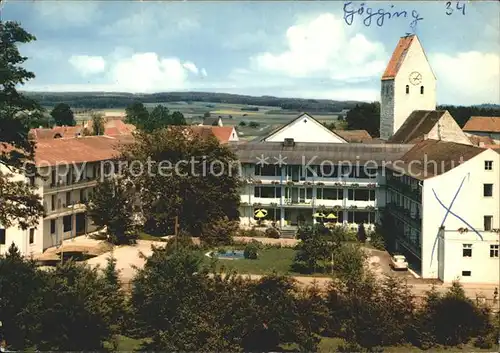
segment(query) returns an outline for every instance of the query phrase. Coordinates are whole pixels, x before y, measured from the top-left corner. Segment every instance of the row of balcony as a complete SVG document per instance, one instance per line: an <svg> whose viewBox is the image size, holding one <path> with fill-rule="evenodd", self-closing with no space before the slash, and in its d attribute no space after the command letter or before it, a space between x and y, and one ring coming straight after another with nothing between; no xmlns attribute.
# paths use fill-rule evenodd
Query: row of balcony
<svg viewBox="0 0 500 353"><path fill-rule="evenodd" d="M92 177L87 177L79 179L74 177L71 183L67 183L67 181L63 178L58 180L57 183L53 182L45 185L44 193L49 193L65 191L70 190L76 188L89 187L97 185L97 179Z"/></svg>
<svg viewBox="0 0 500 353"><path fill-rule="evenodd" d="M416 229L420 230L422 226L422 219L418 212L413 213L408 209L398 205L391 203L386 204L386 208L395 216L412 227Z"/></svg>
<svg viewBox="0 0 500 353"><path fill-rule="evenodd" d="M274 185L297 186L332 186L340 188L375 188L381 185L377 183L369 182L363 183L351 182L341 181L343 182L335 181L324 181L326 182L318 181L293 181L287 180L281 181L261 179L248 178L243 180L244 185Z"/></svg>
<svg viewBox="0 0 500 353"><path fill-rule="evenodd" d="M47 205L44 201L45 214L45 217L48 218L55 215L60 216L62 215L85 211L86 209L86 200L82 200L80 201L74 202L70 204L66 204L64 203L59 207L58 207L53 210L47 210Z"/></svg>
<svg viewBox="0 0 500 353"><path fill-rule="evenodd" d="M358 210L363 211L374 211L380 209L370 205L369 206L359 207L355 205L345 206L347 205L342 205L328 206L320 204L316 204L315 207L317 209L327 209L335 211L345 211L343 210L352 211ZM245 202L241 202L240 205L243 206L249 206L257 208L259 207L268 206L274 208L278 208L282 206L278 203L272 202L268 204L263 204L258 202L252 203ZM285 202L283 203L283 207L294 205L301 206L312 206L313 202L294 202L290 199L285 199Z"/></svg>
<svg viewBox="0 0 500 353"><path fill-rule="evenodd" d="M420 186L415 187L405 183L397 179L392 177L393 178L387 178L386 185L388 187L419 203L423 202L422 201L422 190Z"/></svg>

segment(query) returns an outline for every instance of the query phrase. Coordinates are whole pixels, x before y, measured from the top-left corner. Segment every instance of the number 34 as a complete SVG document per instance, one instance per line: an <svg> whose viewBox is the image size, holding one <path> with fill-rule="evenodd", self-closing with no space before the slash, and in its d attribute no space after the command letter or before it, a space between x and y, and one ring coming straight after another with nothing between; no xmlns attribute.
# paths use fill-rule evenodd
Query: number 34
<svg viewBox="0 0 500 353"><path fill-rule="evenodd" d="M463 12L462 13L462 15L465 15L466 11L466 6L464 2L463 4L459 1L456 2L455 10ZM446 13L448 16L453 14L454 10L452 7L452 3L453 2L449 1L447 2L446 3Z"/></svg>

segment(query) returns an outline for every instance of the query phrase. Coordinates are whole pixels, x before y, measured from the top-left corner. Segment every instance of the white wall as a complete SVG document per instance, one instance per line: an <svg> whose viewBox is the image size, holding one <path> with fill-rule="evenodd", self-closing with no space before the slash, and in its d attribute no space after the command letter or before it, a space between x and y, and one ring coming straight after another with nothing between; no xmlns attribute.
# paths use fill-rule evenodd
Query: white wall
<svg viewBox="0 0 500 353"><path fill-rule="evenodd" d="M465 134L447 110L427 135L427 138L437 140L460 143L468 145L472 145L471 141Z"/></svg>
<svg viewBox="0 0 500 353"><path fill-rule="evenodd" d="M43 218L39 218L38 226L35 226L34 237L34 241L31 245L29 242L29 229L25 230L19 228L15 222L13 226L6 228L5 244L0 244L0 254L5 253L13 242L17 246L20 252L24 255L29 255L42 252L43 246L43 229L41 225ZM41 196L43 192L43 181L38 178L35 182L38 188L35 192L37 195ZM13 173L10 180L15 181L29 181L21 174L17 173ZM0 172L7 174L11 174L11 172L4 166L0 164ZM0 223L0 228L5 228L1 225Z"/></svg>
<svg viewBox="0 0 500 353"><path fill-rule="evenodd" d="M484 215L493 215L493 228L500 228L500 154L492 150L486 150L475 157L442 175L425 180L423 186L422 202L423 214L422 243L422 275L426 278L438 278L438 249L437 242L433 253L434 243L446 211L439 203L434 196L433 189L444 205L449 207L463 179L463 185L451 209L454 213L461 217L477 230L487 240L491 232L484 232ZM455 231L461 228L469 228L468 236L477 236L468 226L449 213L444 224L446 231ZM446 259L453 259L457 258L455 245L450 245L445 239L444 250ZM493 197L483 197L483 186L486 182L493 184ZM456 276L460 268L451 269L445 265L446 280ZM479 276L477 269L468 280L472 282L477 282L484 279ZM479 262L479 266L486 266L488 258L479 256L473 260ZM485 163L488 159L493 161L493 171L485 170ZM485 267L485 272L490 271ZM450 239L450 244L454 242Z"/></svg>
<svg viewBox="0 0 500 353"><path fill-rule="evenodd" d="M272 142L283 142L287 138L293 138L295 142L304 142L327 143L345 143L347 142L313 119L306 114L302 114L301 118L297 119L279 131L266 138L265 141Z"/></svg>

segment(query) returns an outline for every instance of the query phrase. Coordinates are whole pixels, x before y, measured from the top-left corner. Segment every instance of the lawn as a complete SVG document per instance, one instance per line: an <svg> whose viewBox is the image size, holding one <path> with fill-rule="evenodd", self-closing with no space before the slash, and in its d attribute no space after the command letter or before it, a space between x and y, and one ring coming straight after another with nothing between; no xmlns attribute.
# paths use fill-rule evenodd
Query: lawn
<svg viewBox="0 0 500 353"><path fill-rule="evenodd" d="M234 270L241 274L255 274L262 275L269 274L275 271L281 274L290 274L291 272L290 267L293 261L295 254L295 250L291 248L270 248L259 250L258 255L258 259L254 260L244 259L231 260L227 259L222 259L218 260L217 267L219 269L223 267L226 271ZM207 256L207 264L210 260Z"/></svg>

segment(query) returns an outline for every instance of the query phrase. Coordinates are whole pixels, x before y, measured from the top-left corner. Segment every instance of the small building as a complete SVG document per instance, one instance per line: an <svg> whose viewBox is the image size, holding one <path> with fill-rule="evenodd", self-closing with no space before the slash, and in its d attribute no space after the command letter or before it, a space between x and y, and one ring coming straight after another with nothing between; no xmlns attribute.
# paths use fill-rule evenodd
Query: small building
<svg viewBox="0 0 500 353"><path fill-rule="evenodd" d="M222 127L223 125L222 119L219 115L219 117L205 117L201 125L206 126L217 126Z"/></svg>
<svg viewBox="0 0 500 353"><path fill-rule="evenodd" d="M462 130L469 136L477 136L488 137L492 139L495 144L500 144L500 117L492 117L476 116L472 116L466 123Z"/></svg>

